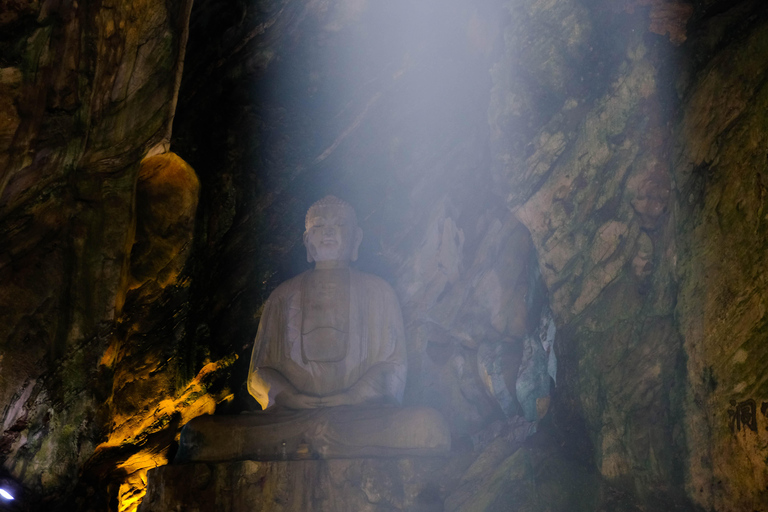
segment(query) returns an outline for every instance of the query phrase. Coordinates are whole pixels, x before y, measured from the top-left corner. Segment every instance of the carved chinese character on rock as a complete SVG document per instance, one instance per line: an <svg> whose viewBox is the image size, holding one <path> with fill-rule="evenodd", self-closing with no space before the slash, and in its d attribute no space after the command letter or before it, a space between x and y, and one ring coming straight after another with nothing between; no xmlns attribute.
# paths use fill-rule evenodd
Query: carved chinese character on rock
<svg viewBox="0 0 768 512"><path fill-rule="evenodd" d="M742 430L742 427L747 428L757 433L757 411L756 402L752 399L748 399L737 403L734 399L729 402L734 409L729 409L728 414L730 422L730 427L733 433Z"/></svg>

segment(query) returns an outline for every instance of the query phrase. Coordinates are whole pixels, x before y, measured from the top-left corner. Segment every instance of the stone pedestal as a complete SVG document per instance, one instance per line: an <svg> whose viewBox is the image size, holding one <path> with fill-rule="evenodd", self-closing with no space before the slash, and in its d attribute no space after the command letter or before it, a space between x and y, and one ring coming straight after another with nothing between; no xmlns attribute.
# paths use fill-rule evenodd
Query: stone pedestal
<svg viewBox="0 0 768 512"><path fill-rule="evenodd" d="M285 461L242 461L222 463L194 463L165 466L149 471L147 493L139 508L139 512L387 512L397 511L420 512L438 512L444 510L440 482L446 462L445 457L380 458Z"/></svg>
<svg viewBox="0 0 768 512"><path fill-rule="evenodd" d="M272 410L268 412L227 416L200 416L187 423L181 433L179 450L175 459L175 463L202 462L221 462L243 460L276 461L315 459L333 459L393 457L397 458L446 455L450 449L450 432L447 424L436 410L424 407L366 406L352 407L342 406L304 410Z"/></svg>

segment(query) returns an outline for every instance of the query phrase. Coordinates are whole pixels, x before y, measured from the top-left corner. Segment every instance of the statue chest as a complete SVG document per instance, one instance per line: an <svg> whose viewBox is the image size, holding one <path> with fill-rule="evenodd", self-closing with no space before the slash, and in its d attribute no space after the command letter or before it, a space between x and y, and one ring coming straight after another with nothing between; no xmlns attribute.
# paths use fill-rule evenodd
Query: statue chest
<svg viewBox="0 0 768 512"><path fill-rule="evenodd" d="M350 303L350 278L348 269L335 269L333 270L315 271L308 274L302 283L301 330L302 356L305 362L338 362L344 360L348 354Z"/></svg>

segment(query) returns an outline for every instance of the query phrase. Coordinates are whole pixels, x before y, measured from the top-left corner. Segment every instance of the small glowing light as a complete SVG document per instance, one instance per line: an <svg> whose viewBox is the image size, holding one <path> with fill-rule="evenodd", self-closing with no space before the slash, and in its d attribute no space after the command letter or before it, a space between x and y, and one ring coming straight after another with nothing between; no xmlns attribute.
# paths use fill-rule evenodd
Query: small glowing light
<svg viewBox="0 0 768 512"><path fill-rule="evenodd" d="M14 498L9 492L4 489L0 488L0 496L5 499L8 500L14 500Z"/></svg>

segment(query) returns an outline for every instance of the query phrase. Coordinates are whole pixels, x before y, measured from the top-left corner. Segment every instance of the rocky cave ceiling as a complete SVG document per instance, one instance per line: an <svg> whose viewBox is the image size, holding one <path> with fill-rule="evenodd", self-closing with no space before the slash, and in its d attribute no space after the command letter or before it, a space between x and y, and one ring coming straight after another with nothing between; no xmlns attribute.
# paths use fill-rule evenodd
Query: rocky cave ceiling
<svg viewBox="0 0 768 512"><path fill-rule="evenodd" d="M390 0L251 0L98 1L0 0L0 380L2 481L19 492L15 510L134 510L144 493L147 470L169 462L181 425L197 415L255 408L243 385L262 303L277 284L307 267L301 236L306 207L329 192L353 203L365 233L358 267L388 279L400 297L407 329L410 366L406 402L433 405L447 417L456 442L472 440L464 466L436 495L442 510L768 511L768 347L766 338L766 227L768 223L768 11L760 0ZM505 369L520 362L515 343L524 333L531 291L540 286L557 324L558 375L541 431L520 450L495 428L507 410L483 385L483 364Z"/></svg>

